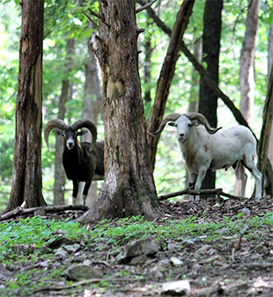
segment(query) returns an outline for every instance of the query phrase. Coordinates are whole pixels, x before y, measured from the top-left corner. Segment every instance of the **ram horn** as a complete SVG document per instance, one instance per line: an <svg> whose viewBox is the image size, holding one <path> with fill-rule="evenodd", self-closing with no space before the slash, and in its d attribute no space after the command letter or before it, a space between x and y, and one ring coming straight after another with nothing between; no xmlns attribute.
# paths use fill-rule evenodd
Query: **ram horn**
<svg viewBox="0 0 273 297"><path fill-rule="evenodd" d="M68 128L69 127L66 123L59 119L55 119L48 122L44 129L44 135L45 141L47 145L48 149L49 148L48 139L49 134L52 129L57 128L61 130L64 130Z"/></svg>
<svg viewBox="0 0 273 297"><path fill-rule="evenodd" d="M204 125L209 134L213 134L215 133L223 127L216 128L212 128L207 120L202 114L198 113L197 113L191 112L193 113L188 113L183 115L187 117L191 120L196 120L200 123Z"/></svg>
<svg viewBox="0 0 273 297"><path fill-rule="evenodd" d="M92 136L92 146L94 147L97 140L97 129L93 122L92 122L88 120L83 119L81 120L80 120L71 125L71 128L75 130L75 131L82 128L86 128L91 132Z"/></svg>
<svg viewBox="0 0 273 297"><path fill-rule="evenodd" d="M148 134L152 136L153 137L154 137L158 134L162 132L167 123L171 121L172 122L174 122L182 115L177 113L173 113L168 115L162 120L162 121L157 131L153 132L148 132Z"/></svg>

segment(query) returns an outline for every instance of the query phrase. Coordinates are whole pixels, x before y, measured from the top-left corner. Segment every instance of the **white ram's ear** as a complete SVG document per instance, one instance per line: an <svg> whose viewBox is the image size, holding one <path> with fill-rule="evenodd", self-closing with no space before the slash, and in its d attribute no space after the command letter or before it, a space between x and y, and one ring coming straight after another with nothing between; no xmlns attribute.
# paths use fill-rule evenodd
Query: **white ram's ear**
<svg viewBox="0 0 273 297"><path fill-rule="evenodd" d="M197 121L193 120L194 121L190 121L192 122L188 125L192 127L193 126L198 126L201 124Z"/></svg>
<svg viewBox="0 0 273 297"><path fill-rule="evenodd" d="M77 132L77 136L84 135L88 133L88 131L86 130L82 130Z"/></svg>
<svg viewBox="0 0 273 297"><path fill-rule="evenodd" d="M63 130L57 129L55 129L54 132L56 135L64 136L64 134Z"/></svg>

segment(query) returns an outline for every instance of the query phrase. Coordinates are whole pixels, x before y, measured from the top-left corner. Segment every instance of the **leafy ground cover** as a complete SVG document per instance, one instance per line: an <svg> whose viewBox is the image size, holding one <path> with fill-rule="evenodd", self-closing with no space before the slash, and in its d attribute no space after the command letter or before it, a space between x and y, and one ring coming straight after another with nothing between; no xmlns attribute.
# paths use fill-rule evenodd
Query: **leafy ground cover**
<svg viewBox="0 0 273 297"><path fill-rule="evenodd" d="M217 204L213 198L196 203L186 202L164 203L165 216L155 221L145 221L141 216L116 220L103 220L96 224L85 226L71 220L71 217L80 216L82 212L65 212L60 216L55 216L20 218L0 224L0 296L155 296L183 295L185 292L192 296L273 296L273 218L271 198L260 203L253 201L242 202L229 200ZM164 290L165 284L184 280L185 289L180 292ZM126 248L129 244L129 255L124 256ZM146 246L140 249L140 243L146 242ZM152 252L146 250L153 245Z"/></svg>

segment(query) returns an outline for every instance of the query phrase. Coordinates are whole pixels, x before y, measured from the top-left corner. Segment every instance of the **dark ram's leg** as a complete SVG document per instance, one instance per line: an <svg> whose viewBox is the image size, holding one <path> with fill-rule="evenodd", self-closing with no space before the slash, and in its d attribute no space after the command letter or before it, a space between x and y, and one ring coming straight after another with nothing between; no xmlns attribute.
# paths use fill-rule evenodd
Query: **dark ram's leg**
<svg viewBox="0 0 273 297"><path fill-rule="evenodd" d="M72 201L73 205L76 205L76 201L78 192L78 185L79 185L78 181L74 180L73 181L73 188Z"/></svg>
<svg viewBox="0 0 273 297"><path fill-rule="evenodd" d="M86 205L86 201L88 192L91 185L91 181L87 181L85 184L85 186L83 192L83 198L82 196L83 200L83 205Z"/></svg>

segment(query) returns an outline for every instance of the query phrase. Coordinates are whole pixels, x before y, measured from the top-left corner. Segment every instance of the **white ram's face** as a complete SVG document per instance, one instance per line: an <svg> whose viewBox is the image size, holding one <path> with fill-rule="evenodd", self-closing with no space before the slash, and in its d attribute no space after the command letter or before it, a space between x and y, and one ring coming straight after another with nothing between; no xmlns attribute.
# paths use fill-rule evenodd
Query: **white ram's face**
<svg viewBox="0 0 273 297"><path fill-rule="evenodd" d="M187 139L190 127L192 126L192 122L191 121L188 117L182 116L181 116L176 120L174 125L175 125L177 129L177 133L178 141L181 142L185 141Z"/></svg>

